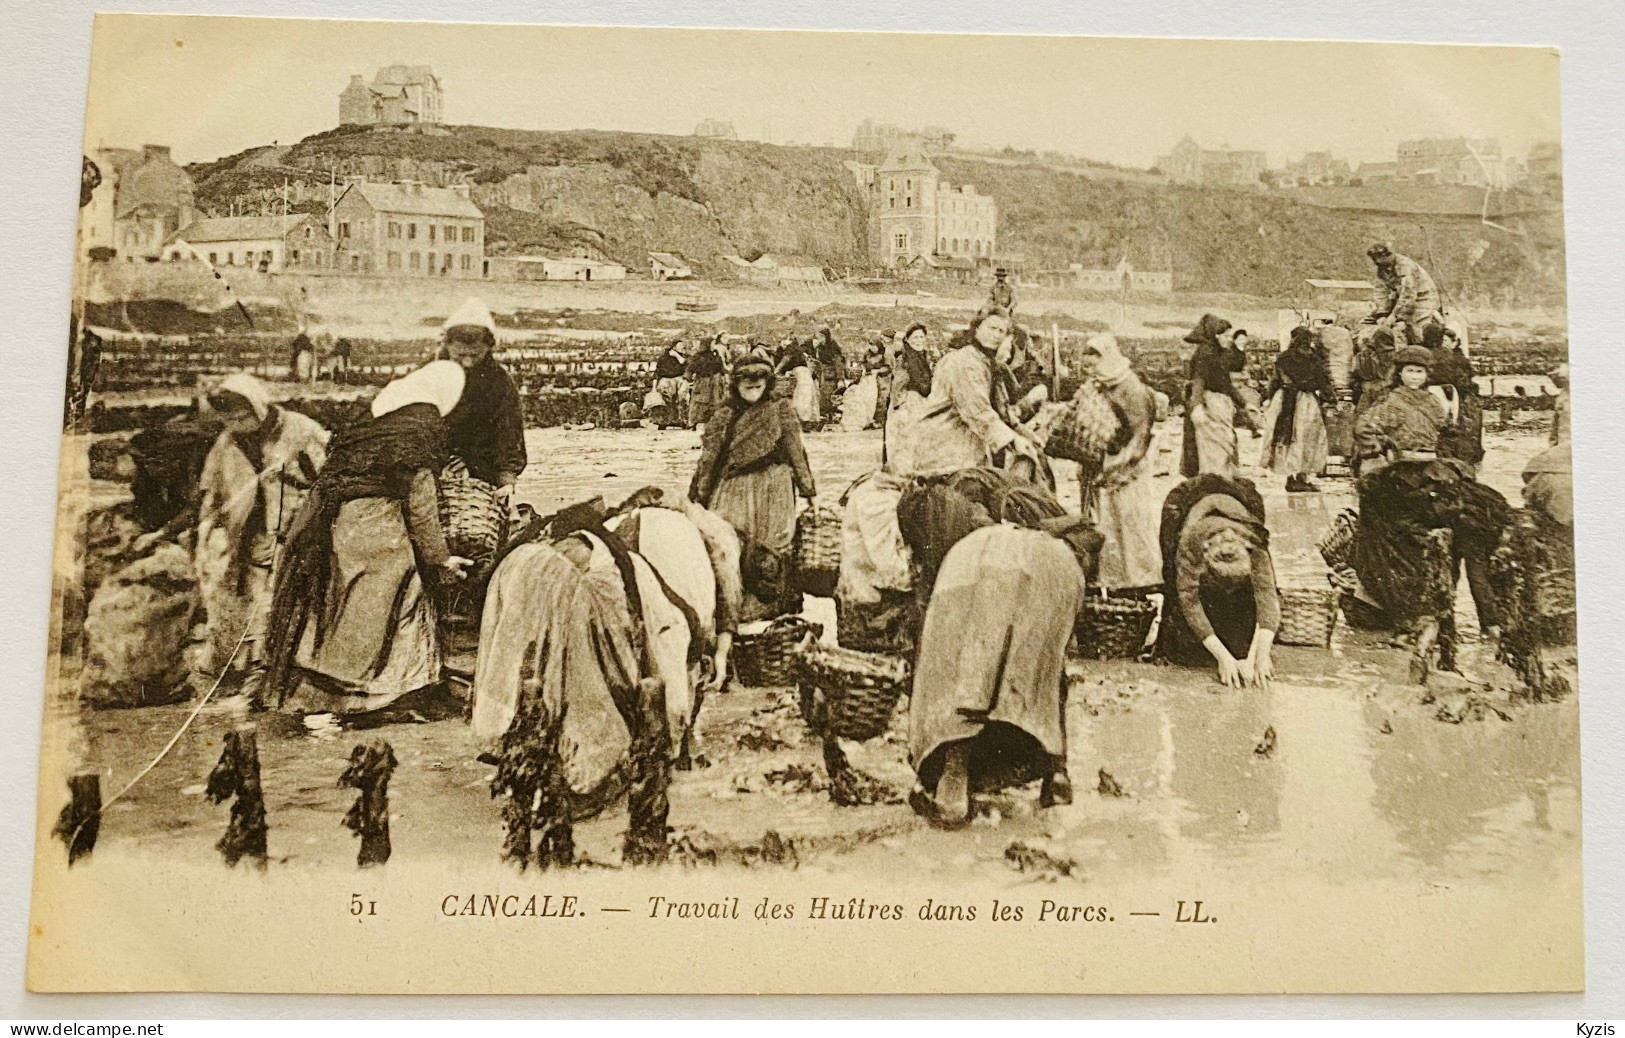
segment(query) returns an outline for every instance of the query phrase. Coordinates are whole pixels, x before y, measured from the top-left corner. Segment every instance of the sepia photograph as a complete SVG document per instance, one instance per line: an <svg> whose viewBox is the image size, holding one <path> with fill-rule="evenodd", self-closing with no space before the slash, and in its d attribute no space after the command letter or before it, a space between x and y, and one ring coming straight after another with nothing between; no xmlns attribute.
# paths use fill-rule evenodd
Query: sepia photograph
<svg viewBox="0 0 1625 1038"><path fill-rule="evenodd" d="M28 981L31 990L496 993L1565 992L1584 990L1578 639L1559 53L1539 46L584 27L100 14L92 38L78 214L74 254L40 767Z"/></svg>

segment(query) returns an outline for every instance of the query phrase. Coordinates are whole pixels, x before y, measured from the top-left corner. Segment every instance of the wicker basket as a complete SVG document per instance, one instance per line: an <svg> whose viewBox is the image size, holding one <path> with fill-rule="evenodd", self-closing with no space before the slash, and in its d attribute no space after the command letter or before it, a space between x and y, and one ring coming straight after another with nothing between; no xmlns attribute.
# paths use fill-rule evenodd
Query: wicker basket
<svg viewBox="0 0 1625 1038"><path fill-rule="evenodd" d="M794 684L793 666L799 645L810 635L815 639L823 632L821 626L797 616L789 616L776 619L760 632L736 634L729 665L740 684L752 687L780 687Z"/></svg>
<svg viewBox="0 0 1625 1038"><path fill-rule="evenodd" d="M1345 509L1334 518L1331 525L1316 546L1328 566L1335 570L1351 564L1354 543L1358 529L1358 513L1351 509Z"/></svg>
<svg viewBox="0 0 1625 1038"><path fill-rule="evenodd" d="M1284 645L1326 647L1330 645L1339 609L1339 592L1332 587L1280 589L1278 593L1281 617L1275 640Z"/></svg>
<svg viewBox="0 0 1625 1038"><path fill-rule="evenodd" d="M1092 596L1086 597L1078 619L1076 631L1080 655L1090 659L1133 659L1141 654L1157 613L1157 604L1145 599L1112 598Z"/></svg>
<svg viewBox="0 0 1625 1038"><path fill-rule="evenodd" d="M832 597L838 581L842 554L842 514L833 508L817 505L803 510L797 517L794 547L794 587L803 593L823 597Z"/></svg>
<svg viewBox="0 0 1625 1038"><path fill-rule="evenodd" d="M497 495L497 488L470 475L461 459L453 459L442 472L440 478L440 518L451 554L468 558L479 564L493 556L501 544L506 524L506 513Z"/></svg>
<svg viewBox="0 0 1625 1038"><path fill-rule="evenodd" d="M880 736L887 730L897 702L907 686L910 677L909 666L901 657L820 644L809 639L795 655L794 669L808 721L822 734L860 741Z"/></svg>
<svg viewBox="0 0 1625 1038"><path fill-rule="evenodd" d="M1090 384L1080 389L1070 406L1055 422L1044 448L1047 455L1077 462L1087 468L1098 468L1104 456L1107 445L1118 430L1119 421L1109 402Z"/></svg>

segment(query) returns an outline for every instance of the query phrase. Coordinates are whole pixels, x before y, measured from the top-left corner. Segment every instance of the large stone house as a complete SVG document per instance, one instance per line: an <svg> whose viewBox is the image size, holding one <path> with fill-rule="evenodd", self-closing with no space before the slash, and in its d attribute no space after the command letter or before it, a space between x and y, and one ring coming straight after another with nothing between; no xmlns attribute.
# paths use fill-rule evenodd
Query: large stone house
<svg viewBox="0 0 1625 1038"><path fill-rule="evenodd" d="M339 96L339 125L402 125L420 123L436 124L442 121L443 92L439 79L429 66L396 64L379 69L369 86L360 75L352 75L349 83Z"/></svg>
<svg viewBox="0 0 1625 1038"><path fill-rule="evenodd" d="M470 200L468 184L437 188L414 182L396 183L353 182L346 186L331 212L335 251L334 264L341 272L410 277L484 278L484 213Z"/></svg>
<svg viewBox="0 0 1625 1038"><path fill-rule="evenodd" d="M942 179L940 173L919 149L909 148L894 151L884 163L859 180L867 184L871 211L877 231L875 259L884 266L901 267L920 259L961 260L981 265L991 264L996 251L997 205L991 197L977 193L972 185L953 186Z"/></svg>

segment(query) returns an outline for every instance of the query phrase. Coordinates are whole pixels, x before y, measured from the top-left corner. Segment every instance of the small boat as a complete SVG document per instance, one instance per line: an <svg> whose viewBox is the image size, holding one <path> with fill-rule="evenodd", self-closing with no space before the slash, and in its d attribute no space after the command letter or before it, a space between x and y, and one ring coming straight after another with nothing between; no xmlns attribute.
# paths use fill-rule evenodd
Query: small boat
<svg viewBox="0 0 1625 1038"><path fill-rule="evenodd" d="M695 298L689 298L678 301L675 305L676 309L687 312L708 312L717 310L717 302Z"/></svg>

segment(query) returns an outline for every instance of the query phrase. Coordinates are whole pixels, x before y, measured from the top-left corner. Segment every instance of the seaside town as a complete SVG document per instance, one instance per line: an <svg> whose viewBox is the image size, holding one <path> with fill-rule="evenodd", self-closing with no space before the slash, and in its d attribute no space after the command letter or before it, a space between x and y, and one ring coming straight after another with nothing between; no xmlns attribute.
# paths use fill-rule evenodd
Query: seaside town
<svg viewBox="0 0 1625 1038"><path fill-rule="evenodd" d="M1394 140L1391 159L1237 149L1194 125L1148 168L964 141L954 128L862 120L844 142L752 139L741 113L715 112L686 135L505 129L447 121L457 97L429 64L338 74L326 125L300 140L183 164L163 142L89 147L83 165L64 436L62 521L74 563L58 567L52 715L76 722L78 764L57 831L74 860L118 850L259 865L381 865L393 856L504 860L522 867L735 866L1019 874L1052 882L1191 866L1338 875L1537 875L1577 847L1579 824L1575 589L1560 145L1462 136Z"/></svg>

